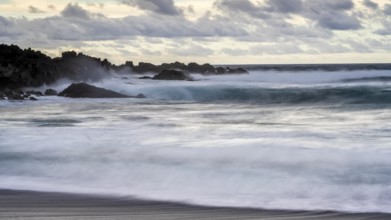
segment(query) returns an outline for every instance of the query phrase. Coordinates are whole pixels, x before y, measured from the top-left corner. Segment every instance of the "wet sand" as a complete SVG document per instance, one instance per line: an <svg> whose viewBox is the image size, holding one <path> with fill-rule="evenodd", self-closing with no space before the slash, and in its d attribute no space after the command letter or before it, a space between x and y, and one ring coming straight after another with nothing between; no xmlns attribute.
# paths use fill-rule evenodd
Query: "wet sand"
<svg viewBox="0 0 391 220"><path fill-rule="evenodd" d="M344 219L353 220L387 220L391 219L391 214L371 213L362 214L330 212L321 211L317 212L299 211L265 210L233 208L222 208L195 206L171 203L137 200L132 200L128 198L108 198L85 195L80 195L56 193L49 193L25 191L5 190L0 190L0 219L57 220L77 220L104 219L123 220L127 219L136 220L201 219L246 219L289 220L311 219L328 220L340 220Z"/></svg>

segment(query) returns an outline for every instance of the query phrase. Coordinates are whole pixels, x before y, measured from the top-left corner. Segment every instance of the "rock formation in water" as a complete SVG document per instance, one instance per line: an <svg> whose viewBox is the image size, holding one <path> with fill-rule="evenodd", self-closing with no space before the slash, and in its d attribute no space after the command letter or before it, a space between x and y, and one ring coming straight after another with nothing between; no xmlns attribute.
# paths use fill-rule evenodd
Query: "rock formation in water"
<svg viewBox="0 0 391 220"><path fill-rule="evenodd" d="M59 92L59 96L61 96L73 98L129 98L130 96L125 95L109 90L108 90L90 85L86 83L74 83L60 93Z"/></svg>
<svg viewBox="0 0 391 220"><path fill-rule="evenodd" d="M184 71L174 70L164 70L159 73L160 74L155 75L152 79L157 80L184 80L191 81L193 80L191 76L189 74L182 72Z"/></svg>

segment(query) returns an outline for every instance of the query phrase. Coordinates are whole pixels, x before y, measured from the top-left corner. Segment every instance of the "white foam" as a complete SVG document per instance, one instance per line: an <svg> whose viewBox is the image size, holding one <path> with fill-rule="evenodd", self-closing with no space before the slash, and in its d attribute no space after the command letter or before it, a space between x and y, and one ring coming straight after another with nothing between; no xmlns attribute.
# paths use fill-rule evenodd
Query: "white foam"
<svg viewBox="0 0 391 220"><path fill-rule="evenodd" d="M387 109L355 109L353 113L349 108L294 107L256 106L241 104L156 103L149 100L134 103L131 99L119 100L74 100L56 99L22 104L15 108L13 102L0 110L0 150L0 188L28 189L33 190L107 194L194 203L205 205L285 209L304 209L311 210L326 209L361 212L391 212L391 201L390 148L389 128L391 124L391 112ZM57 123L63 119L65 126L40 126L52 123Z"/></svg>

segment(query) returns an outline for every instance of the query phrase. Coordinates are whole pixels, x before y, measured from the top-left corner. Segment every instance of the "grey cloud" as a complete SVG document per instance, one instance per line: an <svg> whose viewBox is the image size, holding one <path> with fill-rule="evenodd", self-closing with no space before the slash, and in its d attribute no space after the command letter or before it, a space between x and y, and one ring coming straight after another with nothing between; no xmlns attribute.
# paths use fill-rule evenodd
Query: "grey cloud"
<svg viewBox="0 0 391 220"><path fill-rule="evenodd" d="M249 34L243 27L236 25L232 25L231 21L220 17L203 17L195 21L188 20L181 16L166 16L158 14L153 14L138 16L130 16L122 18L110 18L90 12L77 5L68 4L59 16L55 16L30 20L19 18L13 20L5 18L0 18L0 26L4 26L2 33L9 35L19 35L20 39L29 37L43 39L50 41L56 40L63 41L85 41L122 39L136 36L164 38L193 37L213 37L218 36L229 37L244 36Z"/></svg>
<svg viewBox="0 0 391 220"><path fill-rule="evenodd" d="M353 8L354 6L354 4L352 0L328 0L326 1L322 0L323 4L324 4L328 7L334 10L349 10ZM309 1L314 1L312 0L306 0ZM317 1L320 3L320 0Z"/></svg>
<svg viewBox="0 0 391 220"><path fill-rule="evenodd" d="M248 0L239 1L235 0L221 0L216 2L215 1L214 5L220 7L231 10L241 11L248 12L258 11L259 9L253 3Z"/></svg>
<svg viewBox="0 0 391 220"><path fill-rule="evenodd" d="M76 18L87 19L90 17L89 12L82 8L77 4L73 5L72 4L68 4L65 9L61 12L61 15L64 17Z"/></svg>
<svg viewBox="0 0 391 220"><path fill-rule="evenodd" d="M384 8L384 13L387 15L391 15L391 4L386 4Z"/></svg>
<svg viewBox="0 0 391 220"><path fill-rule="evenodd" d="M46 12L36 7L30 5L28 8L30 13L44 13Z"/></svg>
<svg viewBox="0 0 391 220"><path fill-rule="evenodd" d="M173 0L123 0L122 3L132 6L140 8L140 9L152 11L160 14L176 16L174 15L181 15L182 11L178 8L174 4Z"/></svg>
<svg viewBox="0 0 391 220"><path fill-rule="evenodd" d="M214 6L224 11L232 12L236 12L248 14L254 17L260 18L264 19L269 17L269 15L265 12L262 9L259 5L254 4L248 0L236 1L238 0L219 0L214 3Z"/></svg>
<svg viewBox="0 0 391 220"><path fill-rule="evenodd" d="M367 7L373 9L377 9L378 8L378 4L373 2L374 1L368 0L364 0L363 4Z"/></svg>
<svg viewBox="0 0 391 220"><path fill-rule="evenodd" d="M359 20L356 18L348 15L344 13L336 12L325 12L327 13L323 13L317 18L320 26L326 28L334 30L352 30L359 29L362 27Z"/></svg>
<svg viewBox="0 0 391 220"><path fill-rule="evenodd" d="M267 4L272 7L269 9L274 10L283 13L296 13L300 12L303 8L303 4L302 0L268 0L267 3Z"/></svg>
<svg viewBox="0 0 391 220"><path fill-rule="evenodd" d="M356 30L362 28L360 20L353 15L348 13L350 11L354 8L354 4L352 0L330 0L326 1L322 0L306 0L307 11L302 15L313 20L317 21L320 26L332 30Z"/></svg>
<svg viewBox="0 0 391 220"><path fill-rule="evenodd" d="M349 12L354 9L354 4L352 0L271 0L265 1L263 5L259 4L255 4L247 0L242 1L232 0L219 0L214 4L223 11L244 13L252 17L264 19L271 18L265 24L272 27L280 26L281 28L290 26L286 20L289 14L294 14L317 22L321 28L333 30L355 30L362 27L360 20L350 13Z"/></svg>

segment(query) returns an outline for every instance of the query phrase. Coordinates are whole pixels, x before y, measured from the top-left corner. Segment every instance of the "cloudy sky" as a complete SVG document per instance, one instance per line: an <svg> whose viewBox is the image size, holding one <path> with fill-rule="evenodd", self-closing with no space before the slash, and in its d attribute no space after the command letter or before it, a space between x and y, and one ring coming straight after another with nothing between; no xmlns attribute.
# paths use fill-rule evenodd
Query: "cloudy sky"
<svg viewBox="0 0 391 220"><path fill-rule="evenodd" d="M391 62L391 0L72 0L0 0L0 42L8 44L16 44L24 48L30 47L41 50L51 56L58 56L61 51L74 50L87 54L104 58L118 64L127 60L157 63L177 61L186 62L207 62L215 64L282 63L346 63Z"/></svg>

